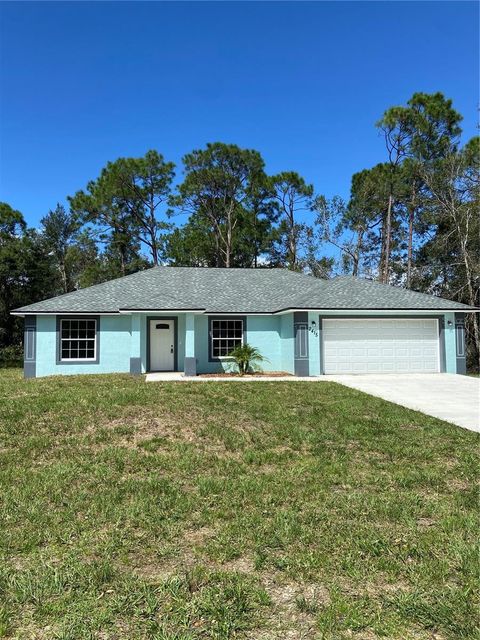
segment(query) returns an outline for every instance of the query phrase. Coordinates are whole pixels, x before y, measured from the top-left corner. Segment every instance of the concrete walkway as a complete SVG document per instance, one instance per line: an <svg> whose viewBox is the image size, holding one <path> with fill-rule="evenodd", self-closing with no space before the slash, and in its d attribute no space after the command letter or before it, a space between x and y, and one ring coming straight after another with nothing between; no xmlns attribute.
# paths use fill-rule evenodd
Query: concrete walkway
<svg viewBox="0 0 480 640"><path fill-rule="evenodd" d="M449 374L373 374L369 375L334 375L322 376L327 380L333 381L395 403L441 419L467 429L480 432L480 379L468 376Z"/></svg>
<svg viewBox="0 0 480 640"><path fill-rule="evenodd" d="M182 372L157 372L146 374L146 382L163 382L167 381L188 382L276 382L280 381L299 382L318 382L327 381L326 376L314 377L279 376L270 376L266 375L260 376L252 376L246 375L241 377L237 376L226 377L224 376L213 376L203 377L199 376L193 377L185 377Z"/></svg>

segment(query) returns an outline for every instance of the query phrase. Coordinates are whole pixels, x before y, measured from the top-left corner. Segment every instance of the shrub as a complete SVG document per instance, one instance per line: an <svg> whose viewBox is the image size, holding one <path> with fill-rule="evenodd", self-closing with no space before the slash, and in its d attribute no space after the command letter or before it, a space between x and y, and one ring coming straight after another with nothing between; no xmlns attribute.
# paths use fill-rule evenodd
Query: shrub
<svg viewBox="0 0 480 640"><path fill-rule="evenodd" d="M259 363L266 361L268 359L261 355L260 351L256 348L246 343L242 345L238 346L229 353L229 357L233 358L241 376L251 371L255 371L260 369Z"/></svg>
<svg viewBox="0 0 480 640"><path fill-rule="evenodd" d="M23 347L20 345L8 345L10 346L0 347L0 366L4 367L11 366L17 366L22 363L23 359Z"/></svg>

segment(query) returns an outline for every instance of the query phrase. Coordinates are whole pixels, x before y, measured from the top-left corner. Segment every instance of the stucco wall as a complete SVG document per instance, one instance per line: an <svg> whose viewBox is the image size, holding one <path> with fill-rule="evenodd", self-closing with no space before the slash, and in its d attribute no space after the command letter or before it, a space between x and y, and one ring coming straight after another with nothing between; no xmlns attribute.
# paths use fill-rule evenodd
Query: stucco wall
<svg viewBox="0 0 480 640"><path fill-rule="evenodd" d="M71 364L56 364L56 316L37 316L36 376L41 376L65 374L130 372L130 358L140 357L142 373L147 370L147 313L136 316L100 316L100 340L99 363ZM266 371L285 371L294 373L294 344L293 313L276 316L251 316L247 318L246 341L257 348L269 360L261 366ZM194 345L198 373L214 373L225 369L229 366L226 361L218 362L208 362L208 317L204 315L194 315ZM309 367L310 375L320 375L320 337L318 312L308 312L309 332ZM447 373L456 373L455 317L453 313L444 313L445 364ZM178 369L183 370L185 351L185 337L186 319L184 314L178 314ZM155 317L170 316L175 314L155 314Z"/></svg>
<svg viewBox="0 0 480 640"><path fill-rule="evenodd" d="M456 373L456 344L455 321L455 313L446 313L444 316L444 325L445 347L445 355L446 373Z"/></svg>
<svg viewBox="0 0 480 640"><path fill-rule="evenodd" d="M55 316L37 316L37 338L36 373L37 377L52 375L68 375L86 373L100 373L129 372L130 368L131 334L131 318L127 316L100 316L100 329L99 360L98 364L91 363L63 364L56 364L56 345L57 337Z"/></svg>
<svg viewBox="0 0 480 640"><path fill-rule="evenodd" d="M281 349L281 370L294 374L294 319L293 312L280 316L280 327Z"/></svg>
<svg viewBox="0 0 480 640"><path fill-rule="evenodd" d="M281 317L261 316L248 316L247 320L246 341L253 346L259 349L260 353L269 360L261 364L261 368L266 371L275 371L284 370L281 342ZM197 360L197 373L213 373L229 369L229 361L225 360L218 362L209 362L208 355L208 345L209 341L208 328L208 316L198 314L195 318L195 356Z"/></svg>
<svg viewBox="0 0 480 640"><path fill-rule="evenodd" d="M281 340L280 333L280 317L262 316L252 316L247 319L247 342L251 345L259 349L260 353L269 360L261 364L262 369L266 371L278 371L282 370Z"/></svg>

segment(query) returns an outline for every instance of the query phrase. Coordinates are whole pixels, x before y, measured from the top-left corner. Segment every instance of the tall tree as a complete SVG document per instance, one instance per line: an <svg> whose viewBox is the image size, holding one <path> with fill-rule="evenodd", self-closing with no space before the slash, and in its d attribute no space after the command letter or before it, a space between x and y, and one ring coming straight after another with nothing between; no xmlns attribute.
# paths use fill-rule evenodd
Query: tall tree
<svg viewBox="0 0 480 640"><path fill-rule="evenodd" d="M234 250L239 224L244 219L247 203L252 194L253 185L261 181L264 174L264 162L257 151L240 148L236 145L220 143L209 143L205 149L195 150L184 157L185 177L179 188L179 193L172 203L192 216L200 216L203 223L207 223L214 240L216 257L215 266L232 267L234 262Z"/></svg>
<svg viewBox="0 0 480 640"><path fill-rule="evenodd" d="M406 187L403 200L404 210L408 225L406 286L410 288L412 279L414 236L416 220L422 208L422 192L423 186L421 178L423 164L436 160L456 150L461 130L459 124L462 118L460 114L453 109L452 101L447 99L440 93L431 94L415 93L405 106L397 106L389 108L377 124L383 132L389 157L390 174L401 171L404 183ZM385 247L383 280L388 269L391 212L392 208L388 207L385 227ZM393 202L393 193L389 197L389 204Z"/></svg>
<svg viewBox="0 0 480 640"><path fill-rule="evenodd" d="M318 278L327 279L331 278L335 267L336 262L334 257L328 257L323 255L322 251L322 240L315 231L313 226L308 228L305 241L303 254L300 260L300 267L302 271Z"/></svg>
<svg viewBox="0 0 480 640"><path fill-rule="evenodd" d="M277 240L276 260L285 265L292 270L298 270L300 266L300 247L306 243L308 231L307 223L299 221L299 212L311 210L313 191L313 185L307 183L298 173L290 171L278 174L271 179L274 196L279 216L279 224Z"/></svg>
<svg viewBox="0 0 480 640"><path fill-rule="evenodd" d="M344 224L347 230L356 236L357 254L363 254L363 267L369 277L376 278L383 282L388 274L388 280L394 267L396 271L402 238L397 209L397 205L402 186L401 175L398 171L393 171L389 163L382 163L353 175L350 198L344 219Z"/></svg>
<svg viewBox="0 0 480 640"><path fill-rule="evenodd" d="M169 235L167 239L165 252L168 263L174 266L207 267L214 267L218 265L218 252L214 234L212 233L209 221L206 217L196 212L190 216L186 224L181 227L175 228Z"/></svg>
<svg viewBox="0 0 480 640"><path fill-rule="evenodd" d="M55 295L55 274L54 267L51 257L47 255L42 239L34 230L28 229L22 214L6 203L0 203L0 347L21 343L22 335L22 321L10 315L10 311L14 308Z"/></svg>
<svg viewBox="0 0 480 640"><path fill-rule="evenodd" d="M377 124L383 133L389 161L384 165L387 190L387 200L386 211L382 221L382 239L379 275L379 280L384 283L388 283L390 278L390 268L392 237L392 230L395 223L393 218L396 199L396 187L398 183L398 173L407 152L409 136L409 119L408 110L400 107L390 109Z"/></svg>
<svg viewBox="0 0 480 640"><path fill-rule="evenodd" d="M422 175L433 204L432 210L435 217L435 230L430 249L447 273L454 273L449 283L447 278L443 285L449 288L445 295L478 307L480 303L480 222L479 218L480 202L480 138L474 138L462 150L449 153L444 157L424 166ZM480 352L480 331L478 315L472 314L471 323L474 347L477 358Z"/></svg>
<svg viewBox="0 0 480 640"><path fill-rule="evenodd" d="M149 248L152 260L155 265L159 264L165 240L165 231L170 228L165 219L161 221L159 214L161 209L169 199L175 166L173 162L166 162L161 154L151 149L141 158L121 158L107 166L107 170L111 173L111 179L119 201L130 212L138 238L143 243Z"/></svg>
<svg viewBox="0 0 480 640"><path fill-rule="evenodd" d="M99 252L97 244L87 230L80 230L75 234L75 241L68 248L66 255L66 268L75 289L78 289L102 282L109 278L104 276L103 269L104 260ZM113 278L118 276L118 267L110 277Z"/></svg>
<svg viewBox="0 0 480 640"><path fill-rule="evenodd" d="M89 182L87 186L87 191L78 191L74 196L69 198L71 208L74 213L78 215L89 235L93 239L116 253L118 257L118 269L117 276L123 276L133 271L131 266L132 256L138 257L138 251L139 245L134 227L134 222L130 213L123 203L119 203L112 190L106 176L103 172L98 180Z"/></svg>
<svg viewBox="0 0 480 640"><path fill-rule="evenodd" d="M278 210L274 197L273 181L262 172L251 181L244 206L245 210L245 222L240 229L240 233L246 256L246 266L258 267L260 257L270 254L274 240L274 225L278 218Z"/></svg>
<svg viewBox="0 0 480 640"><path fill-rule="evenodd" d="M71 214L66 212L65 208L61 205L57 204L56 208L41 219L42 228L41 232L47 252L51 253L53 257L60 276L61 288L61 293L66 293L75 289L75 282L70 271L71 262L68 258L69 251L72 246L80 226L78 220Z"/></svg>
<svg viewBox="0 0 480 640"><path fill-rule="evenodd" d="M26 231L26 224L22 214L6 203L0 202L0 348L12 344L14 334L19 333L14 318L9 315L10 309L15 307L17 300L21 298L20 290L22 285L22 276L24 272L23 263L24 259L23 238ZM17 328L17 333L13 330ZM19 341L19 335L16 340Z"/></svg>
<svg viewBox="0 0 480 640"><path fill-rule="evenodd" d="M329 200L323 196L319 196L315 199L314 208L316 215L315 224L318 231L320 243L328 243L340 250L342 257L342 263L343 271L357 277L365 265L365 256L368 245L368 235L378 224L377 216L370 216L371 211L367 206L360 207L358 193L357 198L348 204L341 198L336 196Z"/></svg>
<svg viewBox="0 0 480 640"><path fill-rule="evenodd" d="M100 240L116 248L120 261L120 274L124 275L132 270L132 258L135 263L138 257L138 247L143 243L148 247L154 264L159 263L165 239L164 235L169 226L166 220L166 208L174 173L174 163L166 162L157 151L148 151L144 157L136 158L121 158L114 162L109 162L96 180L88 183L86 192L80 191L69 199L73 211L82 217L83 221L94 225ZM160 219L161 213L165 219Z"/></svg>

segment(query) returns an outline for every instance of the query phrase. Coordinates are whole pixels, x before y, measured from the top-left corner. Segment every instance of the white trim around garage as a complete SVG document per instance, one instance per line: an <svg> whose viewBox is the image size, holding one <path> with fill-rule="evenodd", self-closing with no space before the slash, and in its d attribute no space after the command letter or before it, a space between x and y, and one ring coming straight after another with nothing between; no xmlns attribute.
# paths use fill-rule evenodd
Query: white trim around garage
<svg viewBox="0 0 480 640"><path fill-rule="evenodd" d="M323 341L322 348L325 374L418 373L438 373L441 369L439 322L438 318L419 317L415 318L367 318L324 318L322 331Z"/></svg>

